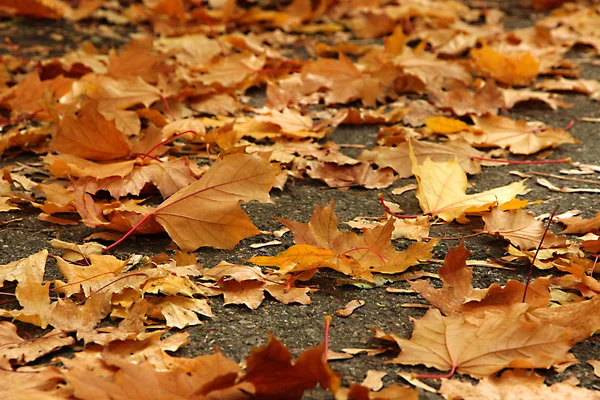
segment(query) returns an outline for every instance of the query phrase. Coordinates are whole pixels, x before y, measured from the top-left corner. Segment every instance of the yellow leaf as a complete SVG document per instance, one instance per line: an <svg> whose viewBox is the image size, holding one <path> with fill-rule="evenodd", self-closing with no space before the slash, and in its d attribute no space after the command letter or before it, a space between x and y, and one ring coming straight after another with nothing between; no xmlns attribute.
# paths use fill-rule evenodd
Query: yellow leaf
<svg viewBox="0 0 600 400"><path fill-rule="evenodd" d="M449 134L467 130L470 130L470 126L464 122L460 120L446 117L442 116L433 116L425 119L424 121L426 126L433 132L439 134Z"/></svg>
<svg viewBox="0 0 600 400"><path fill-rule="evenodd" d="M509 85L523 86L527 85L536 78L539 72L539 65L535 58L528 52L513 53L504 55L487 46L481 48L471 50L471 56L477 66L484 74Z"/></svg>
<svg viewBox="0 0 600 400"><path fill-rule="evenodd" d="M451 221L470 211L480 211L494 205L500 205L509 201L525 189L524 181L511 183L510 185L474 194L466 194L468 183L466 175L456 160L452 160L444 162L434 162L427 158L420 166L411 148L411 159L413 172L417 180L418 186L416 195L422 209L425 213L437 216L446 221Z"/></svg>

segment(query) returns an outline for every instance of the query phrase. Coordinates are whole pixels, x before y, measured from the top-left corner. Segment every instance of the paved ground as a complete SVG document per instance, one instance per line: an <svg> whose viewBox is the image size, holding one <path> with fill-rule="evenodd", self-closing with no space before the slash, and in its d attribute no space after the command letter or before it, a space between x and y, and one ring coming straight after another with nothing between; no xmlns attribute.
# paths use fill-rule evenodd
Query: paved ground
<svg viewBox="0 0 600 400"><path fill-rule="evenodd" d="M226 355L238 360L248 355L252 348L266 342L266 332L271 332L282 340L295 354L322 341L324 315L331 315L349 301L355 299L365 300L366 305L347 318L334 318L330 342L331 348L337 350L347 347L374 347L382 344L373 338L369 328L376 327L409 338L412 328L409 318L424 315L424 309L402 307L406 303L425 303L415 295L389 294L384 288L362 289L352 286L338 286L335 281L343 276L330 272L321 272L310 284L321 289L311 295L313 303L309 305L284 305L268 297L259 309L252 311L243 306L223 306L221 298L212 298L215 318L206 320L204 325L190 328L191 344L178 352L183 356L193 356L211 351L217 343ZM273 191L272 196L278 205L249 204L245 206L254 223L262 230L272 230L282 227L272 218L281 216L307 222L315 204L326 205L333 196L336 202L336 213L343 222L358 216L382 214L376 191L360 189L334 190L314 181L297 181L281 191ZM576 121L570 133L582 142L575 145L564 145L555 150L553 158L571 157L575 161L597 164L600 153L600 142L597 138L599 124L579 122L578 117L600 117L600 107L583 96L566 95L565 100L575 104L573 108L554 112L541 103L528 103L510 111L509 116L542 121L552 126L566 126L571 119ZM11 223L0 230L0 263L5 263L24 257L48 246L48 240L55 237L71 241L81 241L93 231L83 226L65 228L39 221L35 210L29 209L19 213L0 215L3 220L22 218L21 222ZM531 181L527 185L533 190L524 197L531 200L552 200L527 209L536 214L550 211L559 202L561 212L576 208L584 211L584 216L589 217L600 208L597 194L553 193ZM395 373L402 371L426 372L424 368L385 364L396 352L374 357L362 355L348 360L334 362L334 368L341 372L345 383L362 381L367 370L374 369L388 371L385 383L400 382ZM22 45L23 53L29 55L28 46L47 42L48 32L62 33L68 38L57 47L56 53L75 46L78 38L67 35L71 28L60 23L45 22L20 23L18 36L12 37L13 41ZM197 252L200 262L212 267L221 261L241 262L256 254L273 255L284 247L253 250L248 245L265 240L259 236L241 242L234 251L203 249ZM565 166L511 166L487 168L483 174L469 178L479 191L507 184L519 179L507 174L510 170L556 172ZM134 253L149 255L161 252L170 241L165 234L151 237L137 237L135 241L127 241L114 252L116 256L125 256ZM352 143L372 146L376 144L376 126L342 126L329 138L339 143ZM466 239L466 246L473 252L472 259L498 258L504 255L505 240L486 236ZM486 287L495 282L502 283L509 279L525 280L526 268L513 271L479 268L474 271L476 287ZM589 365L583 364L568 369L565 373L545 372L549 383L574 375L587 387L600 389ZM400 180L383 192L386 198L396 200L408 214L421 212L413 192L393 197L391 190L415 181L411 178ZM579 360L600 359L600 342L586 340L574 347L573 352ZM468 233L482 224L478 221L466 226L455 225L433 228L431 235L436 237L444 232L453 237ZM520 11L506 21L512 26L528 25L528 12ZM600 78L600 71L584 63L580 74L585 78ZM446 240L435 248L435 258L442 259L448 247L459 243ZM324 392L312 391L306 398L330 398ZM23 155L3 162L31 161L33 156ZM288 233L282 240L285 248L293 243ZM407 283L397 282L388 286L406 288ZM408 247L408 242L396 241L399 249ZM422 267L429 271L436 271L438 264ZM576 60L581 53L573 52L570 56ZM431 394L423 394L423 398L439 398ZM48 274L52 275L56 268L50 267ZM436 381L427 381L435 387ZM546 273L535 272L539 277ZM119 43L118 37L111 44ZM19 325L30 330L31 326Z"/></svg>

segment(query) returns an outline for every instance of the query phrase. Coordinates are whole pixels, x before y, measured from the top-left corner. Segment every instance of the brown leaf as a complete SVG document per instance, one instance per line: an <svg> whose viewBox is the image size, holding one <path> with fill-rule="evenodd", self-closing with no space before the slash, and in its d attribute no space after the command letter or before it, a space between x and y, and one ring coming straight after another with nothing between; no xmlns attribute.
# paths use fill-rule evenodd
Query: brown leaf
<svg viewBox="0 0 600 400"><path fill-rule="evenodd" d="M334 393L339 389L340 383L339 375L332 370L323 357L324 349L323 344L305 351L299 356L295 363L292 362L290 353L280 341L270 335L267 344L253 351L246 361L247 368L245 373L240 379L251 383L254 387L256 397L267 400L272 399L290 400L302 398L305 390L312 388L319 384L324 389L329 390Z"/></svg>
<svg viewBox="0 0 600 400"><path fill-rule="evenodd" d="M268 193L275 181L276 169L259 155L233 154L219 160L204 174L200 180L180 190L156 208L153 214L156 221L164 227L167 232L183 251L192 251L202 246L231 249L242 239L256 235L259 231L240 207L239 202L256 200L262 202L271 202Z"/></svg>
<svg viewBox="0 0 600 400"><path fill-rule="evenodd" d="M589 219L584 219L580 217L573 217L558 219L558 223L559 222L567 226L567 228L561 232L566 234L596 232L600 229L600 212L597 212L593 218Z"/></svg>
<svg viewBox="0 0 600 400"><path fill-rule="evenodd" d="M417 161L420 165L428 158L435 162L443 162L456 159L463 170L469 174L477 174L481 172L481 162L472 158L474 156L482 156L485 154L470 146L465 140L457 140L446 142L442 144L417 140L409 140L394 147L380 146L372 150L364 151L358 158L362 160L368 160L382 167L391 167L398 174L400 178L406 178L413 175L410 159L409 141L411 144Z"/></svg>
<svg viewBox="0 0 600 400"><path fill-rule="evenodd" d="M535 248L539 246L545 231L545 225L542 221L538 221L535 216L522 210L515 210L503 211L498 207L494 207L489 214L484 215L483 219L485 223L484 231L492 235L500 236L507 240L513 245L518 247L522 250L527 250ZM568 244L565 238L557 237L551 232L547 232L543 242L541 248L564 247Z"/></svg>
<svg viewBox="0 0 600 400"><path fill-rule="evenodd" d="M461 135L469 142L477 146L495 146L509 149L513 154L533 154L545 148L552 147L567 143L578 143L578 141L562 129L555 129L549 128L542 124L537 122L527 122L523 120L513 120L509 118L492 115L484 117L472 116L475 124L473 128L482 132L481 134L469 132Z"/></svg>
<svg viewBox="0 0 600 400"><path fill-rule="evenodd" d="M393 184L397 179L392 170L388 168L381 168L375 169L368 163L360 163L353 165L339 165L327 162L309 161L307 164L308 168L306 172L311 178L321 180L331 187L343 189L358 185L368 189L385 188Z"/></svg>
<svg viewBox="0 0 600 400"><path fill-rule="evenodd" d="M114 121L109 121L98 112L98 100L88 100L83 105L78 115L72 113L64 116L59 123L51 144L56 151L92 160L112 160L124 157L129 154L130 146L123 134L116 126Z"/></svg>
<svg viewBox="0 0 600 400"><path fill-rule="evenodd" d="M333 199L327 207L317 206L308 223L279 219L294 235L294 239L297 245L289 249L293 254L288 254L296 260L290 264L280 264L279 260L272 260L285 271L295 268L295 262L299 262L298 270L305 270L317 267L319 263L326 262L326 266L337 269L344 273L370 280L372 272L392 274L402 272L407 268L431 257L431 251L438 241L412 243L406 251L397 251L391 243L391 235L394 229L393 221L389 221L385 225L366 231L360 236L350 232L341 233L338 229L338 219L334 212ZM310 259L301 259L309 254L317 248L316 258ZM270 257L263 257L260 262L267 261ZM301 245L308 245L314 248L298 247Z"/></svg>
<svg viewBox="0 0 600 400"><path fill-rule="evenodd" d="M472 285L472 268L468 267L466 261L471 252L466 249L463 242L456 247L449 249L444 260L444 264L439 270L439 275L442 282L442 289L434 288L427 280L418 280L410 283L411 287L423 297L432 305L437 308L445 315L452 315L469 310L473 311L482 310L488 307L496 308L521 303L526 285L510 279L503 288L496 282L486 289L475 289ZM539 278L531 282L528 289L527 303L531 308L546 307L550 301L549 288L550 282L548 278Z"/></svg>
<svg viewBox="0 0 600 400"><path fill-rule="evenodd" d="M307 304L311 303L310 299L307 294L310 288L287 287L287 282L285 278L280 276L263 274L260 268L242 265L231 264L223 261L213 268L203 270L203 274L202 279L215 280L217 287L214 294L223 294L224 298L224 304L244 304L252 309L258 308L264 299L264 292L266 291L278 300L285 304L294 303Z"/></svg>
<svg viewBox="0 0 600 400"><path fill-rule="evenodd" d="M528 304L516 304L510 307L478 315L462 314L445 317L436 309L430 309L423 318L416 321L413 334L410 340L400 338L394 335L394 339L402 349L401 353L390 362L413 365L421 364L441 370L454 370L478 378L490 375L505 368L548 368L555 364L574 360L574 356L567 352L575 342L575 336L569 328L538 320L533 322L526 317Z"/></svg>
<svg viewBox="0 0 600 400"><path fill-rule="evenodd" d="M10 322L2 321L0 324L0 368L12 370L13 365L18 364L26 364L56 350L65 346L73 345L75 341L72 337L68 337L65 332L58 330L54 330L39 338L28 340L22 339L17 333L17 327Z"/></svg>
<svg viewBox="0 0 600 400"><path fill-rule="evenodd" d="M600 399L600 394L581 387L576 386L578 382L558 382L547 386L544 382L544 377L538 375L533 371L518 369L503 372L501 376L492 376L484 378L476 385L466 382L462 382L456 379L450 380L442 380L440 391L445 398L459 398L465 400L489 400L507 397L513 398L518 394L519 398L535 400L561 400L565 399L580 400Z"/></svg>
<svg viewBox="0 0 600 400"><path fill-rule="evenodd" d="M352 300L345 305L343 309L340 309L335 311L335 315L342 317L347 317L351 315L354 311L365 304L365 301L361 300Z"/></svg>
<svg viewBox="0 0 600 400"><path fill-rule="evenodd" d="M374 106L381 93L381 82L378 80L366 74L363 75L350 59L342 54L338 60L332 59L318 59L314 61L306 63L302 70L302 87L305 93L311 93L325 86L329 91L325 97L326 104L334 104L339 103L344 104L354 100L361 100L365 106Z"/></svg>

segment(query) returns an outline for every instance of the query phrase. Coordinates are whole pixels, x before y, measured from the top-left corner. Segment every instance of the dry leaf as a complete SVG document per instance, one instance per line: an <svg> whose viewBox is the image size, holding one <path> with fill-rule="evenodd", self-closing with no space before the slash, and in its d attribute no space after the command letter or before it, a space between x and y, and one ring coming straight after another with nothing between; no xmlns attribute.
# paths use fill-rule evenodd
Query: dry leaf
<svg viewBox="0 0 600 400"><path fill-rule="evenodd" d="M351 315L357 308L362 307L365 303L365 301L361 300L352 300L345 305L343 309L340 309L335 311L335 315L342 317L347 317Z"/></svg>
<svg viewBox="0 0 600 400"><path fill-rule="evenodd" d="M411 340L403 339L393 335L394 339L403 351L390 362L413 365L421 364L444 371L452 370L478 378L488 376L505 368L549 368L553 365L574 360L574 356L568 352L575 342L570 328L554 325L550 322L528 320L526 315L528 304L516 304L510 307L487 312L477 316L460 314L444 318L437 309L431 309L420 319L415 322L415 327Z"/></svg>
<svg viewBox="0 0 600 400"><path fill-rule="evenodd" d="M539 65L535 58L528 52L522 53L500 54L490 47L484 45L482 48L471 50L471 56L477 66L485 75L493 78L500 82L515 86L523 86L528 84L536 78L539 72Z"/></svg>
<svg viewBox="0 0 600 400"><path fill-rule="evenodd" d="M0 365L2 369L9 370L16 364L26 364L60 348L72 345L76 342L72 337L68 337L65 332L58 330L54 330L39 338L27 340L21 338L17 333L17 328L14 324L4 321L0 321Z"/></svg>
<svg viewBox="0 0 600 400"><path fill-rule="evenodd" d="M304 351L292 365L290 352L279 341L271 335L267 344L253 351L246 360L246 373L239 379L252 383L256 391L256 397L267 400L272 399L290 400L301 399L304 391L319 384L324 389L336 392L340 385L340 378L323 359L324 349L323 345Z"/></svg>
<svg viewBox="0 0 600 400"><path fill-rule="evenodd" d="M507 240L513 245L518 247L522 250L527 250L539 247L545 229L545 224L541 221L537 220L534 215L528 213L522 210L517 210L503 211L498 207L494 207L489 214L483 215L485 226L483 230L489 234L500 236ZM551 232L547 232L543 242L541 248L564 247L568 244L565 238L557 237Z"/></svg>
<svg viewBox="0 0 600 400"><path fill-rule="evenodd" d="M271 257L254 257L249 261L262 265L274 265L279 267L281 273L309 270L320 267L327 267L335 269L343 273L371 281L373 272L390 274L402 272L411 266L428 259L432 256L431 251L438 241L433 240L427 243L421 242L413 243L404 251L397 251L391 243L391 235L394 229L394 225L392 219L384 225L365 231L363 235L359 236L351 232L342 233L338 229L338 220L333 211L334 205L333 200L327 207L317 206L308 223L279 219L294 235L294 239L297 244L277 256Z"/></svg>
<svg viewBox="0 0 600 400"><path fill-rule="evenodd" d="M600 393L576 386L578 382L575 378L575 382L558 382L548 386L544 384L544 377L538 375L533 371L518 369L503 372L499 377L493 376L482 379L477 385L457 380L442 380L440 392L445 398L459 398L465 400L495 400L501 398L510 398L516 400L587 400L600 399Z"/></svg>
<svg viewBox="0 0 600 400"><path fill-rule="evenodd" d="M87 159L104 161L122 158L128 155L130 150L130 145L121 131L117 129L114 121L110 121L98 112L98 102L94 100L88 100L83 105L78 115L72 113L65 116L61 119L51 144L56 151Z"/></svg>
<svg viewBox="0 0 600 400"><path fill-rule="evenodd" d="M417 195L421 208L425 213L437 216L446 221L451 221L469 212L488 209L491 205L501 205L513 199L516 195L525 190L524 182L515 182L510 185L474 194L465 194L468 184L466 175L456 160L452 160L444 162L434 162L427 158L420 166L412 153L411 155L412 168L418 183Z"/></svg>
<svg viewBox="0 0 600 400"><path fill-rule="evenodd" d="M240 240L260 233L240 207L239 202L257 200L261 202L271 202L268 193L275 181L276 170L265 159L258 155L234 154L219 160L204 174L200 180L180 190L156 208L152 213L157 222L163 226L167 232L183 251L192 251L202 246L232 249Z"/></svg>

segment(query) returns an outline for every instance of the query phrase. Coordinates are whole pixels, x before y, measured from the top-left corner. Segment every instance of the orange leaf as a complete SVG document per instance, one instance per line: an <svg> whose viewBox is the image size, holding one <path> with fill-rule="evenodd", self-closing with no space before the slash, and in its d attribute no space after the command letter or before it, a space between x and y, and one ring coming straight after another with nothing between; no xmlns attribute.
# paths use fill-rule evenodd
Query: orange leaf
<svg viewBox="0 0 600 400"><path fill-rule="evenodd" d="M421 242L412 243L405 251L398 251L391 243L391 236L394 230L394 220L390 220L385 225L366 230L361 236L351 232L342 233L338 229L338 219L333 212L334 204L333 199L327 207L317 206L311 218L309 223L280 219L282 223L292 231L296 244L278 256L257 258L263 263L273 262L265 265L277 265L285 271L314 269L320 266L332 268L349 275L372 281L372 272L391 274L402 272L411 266L428 259L432 256L431 251L438 241L433 240L427 243Z"/></svg>
<svg viewBox="0 0 600 400"><path fill-rule="evenodd" d="M122 132L117 129L114 121L109 121L98 112L98 102L94 100L88 100L83 105L79 115L71 114L64 116L60 121L56 132L52 140L52 146L57 151L93 160L111 160L128 156L131 147Z"/></svg>
<svg viewBox="0 0 600 400"><path fill-rule="evenodd" d="M535 58L528 52L513 53L505 55L497 52L490 47L484 45L483 48L471 50L471 55L478 68L486 75L506 84L516 86L523 86L527 85L536 78L539 72L539 65Z"/></svg>

